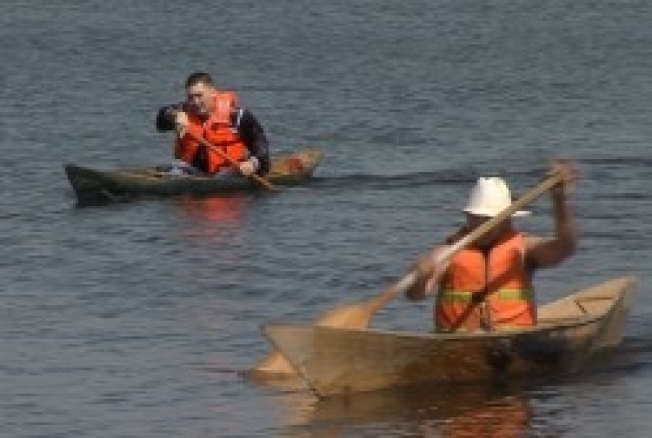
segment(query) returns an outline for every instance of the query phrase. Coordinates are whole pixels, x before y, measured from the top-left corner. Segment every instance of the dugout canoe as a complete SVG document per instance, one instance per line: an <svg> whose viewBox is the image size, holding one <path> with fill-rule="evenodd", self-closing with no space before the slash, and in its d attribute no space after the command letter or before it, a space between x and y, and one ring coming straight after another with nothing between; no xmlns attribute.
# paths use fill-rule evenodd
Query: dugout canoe
<svg viewBox="0 0 652 438"><path fill-rule="evenodd" d="M256 181L249 179L224 180L207 176L173 175L160 166L115 170L100 170L69 164L65 168L66 175L80 204L92 204L126 200L136 197L189 195L204 196L234 192L264 190ZM270 172L264 176L273 186L284 186L299 184L309 179L323 157L323 152L318 149L305 149L295 152L272 157Z"/></svg>
<svg viewBox="0 0 652 438"><path fill-rule="evenodd" d="M588 288L572 293L561 299L539 307L539 320L537 326L520 331L471 334L446 334L398 332L373 329L359 330L296 324L264 324L262 329L273 345L288 359L299 375L318 397L322 397L389 388L485 381L556 376L577 371L598 353L616 347L621 341L625 323L635 293L637 281L632 276L612 279Z"/></svg>

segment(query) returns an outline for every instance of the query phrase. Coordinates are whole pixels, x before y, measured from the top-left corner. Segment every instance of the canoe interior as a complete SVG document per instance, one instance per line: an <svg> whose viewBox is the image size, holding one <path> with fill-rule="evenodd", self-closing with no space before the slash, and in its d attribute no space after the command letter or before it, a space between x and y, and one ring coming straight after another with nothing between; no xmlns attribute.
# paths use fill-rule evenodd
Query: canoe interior
<svg viewBox="0 0 652 438"><path fill-rule="evenodd" d="M351 329L295 324L265 324L262 330L277 349L281 351L312 390L320 397L398 387L440 383L487 381L499 379L530 378L564 374L577 371L595 354L616 346L620 343L626 318L631 306L637 281L632 277L621 277L571 294L559 300L540 307L540 320L537 326L525 330L474 334L448 334L396 332L372 329L368 330Z"/></svg>
<svg viewBox="0 0 652 438"><path fill-rule="evenodd" d="M91 205L130 200L137 197L189 195L194 196L205 196L246 191L267 190L254 180L241 178L228 180L204 176L172 175L165 170L163 166L110 170L100 170L69 164L65 166L66 174L80 205ZM287 186L304 183L310 178L323 157L323 152L318 149L305 149L296 152L274 156L271 161L270 172L263 177L276 186Z"/></svg>
<svg viewBox="0 0 652 438"><path fill-rule="evenodd" d="M548 304L543 305L538 308L538 327L560 327L566 324L571 325L593 320L599 320L602 324L602 330L599 347L611 347L616 346L621 342L627 317L631 307L637 285L637 281L634 277L630 276L605 282L590 288L585 289ZM619 308L623 308L624 312L614 312Z"/></svg>

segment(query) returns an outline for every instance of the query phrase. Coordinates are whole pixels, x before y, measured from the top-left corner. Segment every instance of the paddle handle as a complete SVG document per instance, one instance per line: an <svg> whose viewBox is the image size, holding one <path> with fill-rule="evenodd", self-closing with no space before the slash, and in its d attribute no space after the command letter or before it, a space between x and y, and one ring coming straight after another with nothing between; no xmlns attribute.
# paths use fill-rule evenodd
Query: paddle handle
<svg viewBox="0 0 652 438"><path fill-rule="evenodd" d="M239 170L239 163L227 154L222 150L205 139L194 134L188 131L185 135L187 135L204 146L211 149L227 161L232 165ZM244 175L253 179L268 190L274 190L277 188L268 181L266 179L255 173L253 173L252 175Z"/></svg>
<svg viewBox="0 0 652 438"><path fill-rule="evenodd" d="M448 247L441 253L437 259L437 263L442 263L448 260L460 251L473 243L497 225L525 206L534 201L561 181L561 173L555 172L506 208L501 213L485 222L463 238ZM372 314L381 308L386 305L385 304L415 285L420 276L416 270L412 270L402 278L368 302L367 307Z"/></svg>

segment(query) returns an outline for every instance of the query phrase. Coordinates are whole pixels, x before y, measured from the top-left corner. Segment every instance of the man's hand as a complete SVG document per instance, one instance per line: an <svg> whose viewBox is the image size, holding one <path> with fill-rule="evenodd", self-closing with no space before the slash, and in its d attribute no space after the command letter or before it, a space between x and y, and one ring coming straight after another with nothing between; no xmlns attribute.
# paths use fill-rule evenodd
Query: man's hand
<svg viewBox="0 0 652 438"><path fill-rule="evenodd" d="M570 160L558 159L551 166L548 175L556 174L560 175L560 182L553 188L552 192L553 196L568 196L573 190L578 177L578 173L574 164Z"/></svg>
<svg viewBox="0 0 652 438"><path fill-rule="evenodd" d="M241 162L238 164L239 170L243 175L248 177L255 173L258 169L258 160L254 157L253 157L248 160Z"/></svg>
<svg viewBox="0 0 652 438"><path fill-rule="evenodd" d="M178 110L175 115L175 128L177 133L179 137L183 137L187 130L189 125L189 121L187 113L181 110Z"/></svg>
<svg viewBox="0 0 652 438"><path fill-rule="evenodd" d="M450 249L449 245L439 245L431 250L417 257L410 267L410 271L416 272L420 280L430 283L429 288L440 281L440 279L447 269L450 261L450 256L446 255Z"/></svg>
<svg viewBox="0 0 652 438"><path fill-rule="evenodd" d="M428 253L420 255L412 264L409 270L417 273L418 277L421 279L425 279L429 278L432 274L435 268L435 259L432 253L428 251Z"/></svg>
<svg viewBox="0 0 652 438"><path fill-rule="evenodd" d="M437 289L440 284L445 273L448 268L451 255L446 256L450 250L450 246L446 245L439 245L431 250L419 256L410 267L410 271L417 273L417 279L414 285L406 291L406 297L410 300L416 301L424 299L428 294Z"/></svg>

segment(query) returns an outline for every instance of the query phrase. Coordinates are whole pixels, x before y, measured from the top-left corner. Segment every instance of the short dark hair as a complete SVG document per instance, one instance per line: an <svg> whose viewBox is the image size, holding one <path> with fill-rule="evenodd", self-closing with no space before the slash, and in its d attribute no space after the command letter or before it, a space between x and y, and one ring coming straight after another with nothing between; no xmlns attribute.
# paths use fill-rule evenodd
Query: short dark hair
<svg viewBox="0 0 652 438"><path fill-rule="evenodd" d="M196 85L200 83L213 86L213 82L212 78L209 73L203 72L195 72L188 76L186 83L186 88Z"/></svg>

